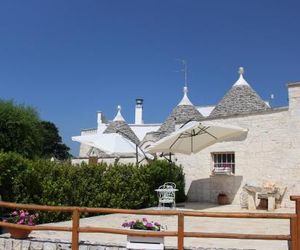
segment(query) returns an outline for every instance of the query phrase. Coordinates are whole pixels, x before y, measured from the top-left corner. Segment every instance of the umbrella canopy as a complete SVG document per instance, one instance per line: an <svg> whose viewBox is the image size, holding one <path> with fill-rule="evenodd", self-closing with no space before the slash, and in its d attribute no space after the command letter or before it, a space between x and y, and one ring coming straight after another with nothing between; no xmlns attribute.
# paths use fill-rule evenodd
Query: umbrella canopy
<svg viewBox="0 0 300 250"><path fill-rule="evenodd" d="M205 148L215 143L231 137L239 135L242 133L247 132L247 130L236 126L221 125L217 124L201 122L191 121L178 130L165 137L158 141L147 149L146 152L151 153L159 152L166 153L178 153L187 154L196 153Z"/></svg>
<svg viewBox="0 0 300 250"><path fill-rule="evenodd" d="M136 153L137 147L134 143L129 140L121 135L116 133L111 133L107 134L98 134L78 136L72 137L72 140L97 148L109 154L115 154L113 153L121 154ZM143 155L143 153L138 148L138 151L139 155Z"/></svg>

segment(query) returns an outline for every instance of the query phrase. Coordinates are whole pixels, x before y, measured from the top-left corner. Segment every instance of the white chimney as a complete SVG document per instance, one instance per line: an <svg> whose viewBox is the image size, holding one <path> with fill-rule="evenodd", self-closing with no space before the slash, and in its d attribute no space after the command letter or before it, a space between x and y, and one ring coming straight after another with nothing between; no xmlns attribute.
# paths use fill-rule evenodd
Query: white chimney
<svg viewBox="0 0 300 250"><path fill-rule="evenodd" d="M104 115L101 111L97 111L97 131L101 133L106 127L105 123L105 119Z"/></svg>
<svg viewBox="0 0 300 250"><path fill-rule="evenodd" d="M144 124L143 119L143 99L139 99L141 98L137 99L136 98L135 114L135 124Z"/></svg>

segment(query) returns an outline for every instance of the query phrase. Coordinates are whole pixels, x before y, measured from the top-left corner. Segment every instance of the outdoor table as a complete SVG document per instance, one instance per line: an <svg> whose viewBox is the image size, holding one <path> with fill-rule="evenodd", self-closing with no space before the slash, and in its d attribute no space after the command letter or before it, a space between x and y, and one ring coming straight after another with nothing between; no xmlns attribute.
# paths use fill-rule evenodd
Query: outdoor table
<svg viewBox="0 0 300 250"><path fill-rule="evenodd" d="M269 211L273 211L275 208L275 197L277 193L278 192L272 191L274 192L262 192L258 193L257 197L259 198L257 199L266 200L267 202L267 210Z"/></svg>
<svg viewBox="0 0 300 250"><path fill-rule="evenodd" d="M275 199L278 195L278 191L275 189L276 190L266 188L251 186L248 185L244 186L244 188L248 193L248 209L251 210L256 210L256 197L259 199L263 199L267 200L267 210L269 211L273 211L275 208Z"/></svg>

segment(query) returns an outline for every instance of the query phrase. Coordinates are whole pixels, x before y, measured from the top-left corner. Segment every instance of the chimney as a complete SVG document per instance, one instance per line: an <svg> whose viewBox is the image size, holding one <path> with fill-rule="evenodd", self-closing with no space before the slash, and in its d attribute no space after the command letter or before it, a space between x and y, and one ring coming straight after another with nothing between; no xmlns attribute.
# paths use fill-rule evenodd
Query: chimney
<svg viewBox="0 0 300 250"><path fill-rule="evenodd" d="M104 115L103 112L99 111L97 111L97 130L98 132L102 132L106 127L105 122L106 124L106 120Z"/></svg>
<svg viewBox="0 0 300 250"><path fill-rule="evenodd" d="M300 117L300 81L297 82L289 83L288 86L289 106L289 109L290 113L292 116L296 116Z"/></svg>
<svg viewBox="0 0 300 250"><path fill-rule="evenodd" d="M144 124L143 119L143 99L139 99L141 98L137 99L136 98L135 114L135 124Z"/></svg>

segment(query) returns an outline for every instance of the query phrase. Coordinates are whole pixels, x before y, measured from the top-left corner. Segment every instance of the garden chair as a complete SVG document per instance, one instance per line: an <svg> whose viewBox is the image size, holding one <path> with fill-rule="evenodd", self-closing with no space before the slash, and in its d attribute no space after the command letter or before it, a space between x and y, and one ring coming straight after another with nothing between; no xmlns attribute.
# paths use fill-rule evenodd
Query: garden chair
<svg viewBox="0 0 300 250"><path fill-rule="evenodd" d="M167 207L167 204L171 204L171 208L175 208L176 206L176 202L175 197L176 197L175 193L176 191L176 187L175 183L169 182L167 182L161 186L156 190L158 193L158 198L159 204L157 205L161 208L163 208Z"/></svg>
<svg viewBox="0 0 300 250"><path fill-rule="evenodd" d="M172 182L167 182L162 185L166 188L175 189L176 189L176 184Z"/></svg>
<svg viewBox="0 0 300 250"><path fill-rule="evenodd" d="M158 192L159 206L159 207L163 208L167 207L167 204L171 204L171 208L175 208L176 207L175 196L175 191L168 191L166 188L164 191Z"/></svg>

